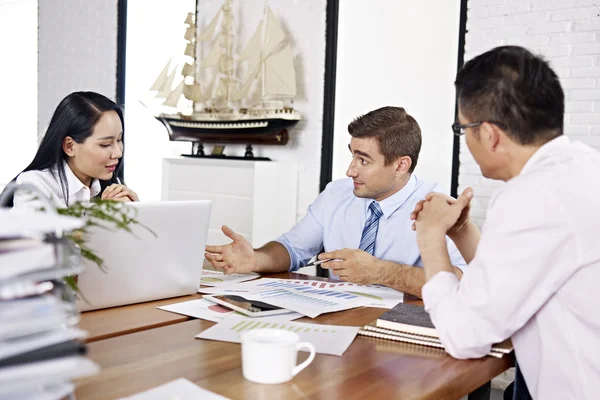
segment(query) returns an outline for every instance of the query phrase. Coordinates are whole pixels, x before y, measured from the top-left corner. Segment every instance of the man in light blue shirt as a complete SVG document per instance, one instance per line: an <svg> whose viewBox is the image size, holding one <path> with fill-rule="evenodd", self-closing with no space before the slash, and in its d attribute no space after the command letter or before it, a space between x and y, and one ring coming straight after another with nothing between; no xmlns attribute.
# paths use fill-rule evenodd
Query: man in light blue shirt
<svg viewBox="0 0 600 400"><path fill-rule="evenodd" d="M324 247L326 252L318 257L323 260L336 259L321 265L331 271L331 276L347 281L363 284L380 284L419 296L425 280L419 250L409 217L417 202L425 198L428 193L441 190L436 184L420 181L413 173L421 146L421 133L418 123L401 107L384 107L356 119L347 126L351 137L349 148L353 156L347 174L349 178L332 181L317 198L301 221L288 232L256 250L242 237L224 225L223 232L234 241L226 246L206 246L206 257L214 267L228 273L294 271L303 266ZM460 278L465 262L452 242L447 238L449 253L456 273Z"/></svg>

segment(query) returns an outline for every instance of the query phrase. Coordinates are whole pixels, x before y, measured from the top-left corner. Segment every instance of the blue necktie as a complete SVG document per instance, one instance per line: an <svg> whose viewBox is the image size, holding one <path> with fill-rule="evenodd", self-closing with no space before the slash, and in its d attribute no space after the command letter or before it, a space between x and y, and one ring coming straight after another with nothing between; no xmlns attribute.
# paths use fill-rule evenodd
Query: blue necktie
<svg viewBox="0 0 600 400"><path fill-rule="evenodd" d="M371 214L365 223L359 247L359 249L363 250L372 255L374 255L375 246L375 242L377 234L379 220L383 213L380 207L376 201L372 201L368 208L371 210Z"/></svg>

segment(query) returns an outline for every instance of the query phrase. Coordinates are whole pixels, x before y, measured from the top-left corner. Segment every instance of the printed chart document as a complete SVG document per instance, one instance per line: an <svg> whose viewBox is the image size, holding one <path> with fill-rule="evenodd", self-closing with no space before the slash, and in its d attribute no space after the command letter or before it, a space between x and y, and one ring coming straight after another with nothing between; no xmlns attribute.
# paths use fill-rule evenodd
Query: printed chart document
<svg viewBox="0 0 600 400"><path fill-rule="evenodd" d="M301 341L306 341L313 344L317 353L340 356L346 351L358 333L359 327L351 327L294 322L282 323L256 321L250 318L246 318L242 320L229 320L221 322L197 335L196 338L237 343L241 343L240 334L251 329L258 329L269 328L286 330L297 333L300 337Z"/></svg>
<svg viewBox="0 0 600 400"><path fill-rule="evenodd" d="M391 309L399 303L403 302L404 293L388 287L377 285L363 285L347 282L325 282L306 280L285 280L288 284L293 285L307 286L316 289L326 289L332 291L337 291L350 293L370 298L372 302L366 305L368 307Z"/></svg>
<svg viewBox="0 0 600 400"><path fill-rule="evenodd" d="M220 322L226 320L233 319L248 318L247 316L210 301L203 299L198 299L189 301L177 303L165 306L157 307L158 309L202 319L214 322ZM289 321L303 317L301 313L291 312L291 313L271 316L255 317L251 319L263 321L280 321L282 322Z"/></svg>
<svg viewBox="0 0 600 400"><path fill-rule="evenodd" d="M369 303L371 299L349 293L340 292L314 291L305 291L298 289L274 288L269 290L258 292L245 294L243 297L249 300L259 301L297 312L312 318L314 318L324 313L340 311L363 306Z"/></svg>
<svg viewBox="0 0 600 400"><path fill-rule="evenodd" d="M217 288L201 288L199 291L206 294L239 294L245 297L247 293L256 293L275 288L293 290L308 293L312 293L330 295L334 292L341 293L347 293L369 299L360 305L372 307L391 309L397 304L403 301L403 293L387 287L375 285L362 285L345 282L328 282L311 280L278 279L270 278L264 278L259 280L233 285L222 286Z"/></svg>
<svg viewBox="0 0 600 400"><path fill-rule="evenodd" d="M243 282L255 279L260 277L260 275L255 273L241 274L229 274L227 275L220 271L210 270L205 270L203 269L201 277L201 285L212 286L219 287L217 286L229 285Z"/></svg>
<svg viewBox="0 0 600 400"><path fill-rule="evenodd" d="M208 400L230 400L227 398L222 396L201 388L188 380L183 378L178 379L156 387L147 391L128 397L119 399L122 400L195 400L199 399Z"/></svg>

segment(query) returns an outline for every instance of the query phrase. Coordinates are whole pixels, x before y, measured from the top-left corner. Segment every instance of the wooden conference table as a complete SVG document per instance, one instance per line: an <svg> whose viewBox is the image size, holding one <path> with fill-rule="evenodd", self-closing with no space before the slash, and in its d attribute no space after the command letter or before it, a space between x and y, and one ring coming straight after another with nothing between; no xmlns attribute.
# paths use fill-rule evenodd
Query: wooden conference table
<svg viewBox="0 0 600 400"><path fill-rule="evenodd" d="M102 371L98 375L77 381L76 397L80 400L95 399L112 399L137 393L181 377L188 379L203 388L233 399L301 399L305 398L348 399L380 398L417 399L458 399L468 394L470 399L489 398L490 380L515 364L512 355L500 359L489 357L477 360L456 360L441 350L378 339L358 336L342 357L317 354L313 363L288 383L276 385L260 385L244 380L241 370L241 348L239 344L195 339L195 335L212 326L213 322L195 319L155 309L159 306L199 298L200 294L170 299L83 313L80 327L88 331L89 357L101 365ZM321 315L315 319L303 318L297 321L325 324L356 326L369 324L386 310L376 308L359 308L340 312ZM269 277L297 279L325 279L292 273L281 273ZM418 299L406 296L405 302L420 303ZM306 356L301 352L300 360Z"/></svg>

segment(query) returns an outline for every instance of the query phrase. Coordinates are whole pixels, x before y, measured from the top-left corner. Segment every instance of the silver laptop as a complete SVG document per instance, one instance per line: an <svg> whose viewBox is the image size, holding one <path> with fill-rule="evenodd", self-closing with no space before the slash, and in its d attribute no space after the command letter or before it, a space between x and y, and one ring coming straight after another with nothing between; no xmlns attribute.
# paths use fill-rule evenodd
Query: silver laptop
<svg viewBox="0 0 600 400"><path fill-rule="evenodd" d="M138 225L132 225L135 235L121 230L111 231L95 227L90 229L89 247L94 250L104 261L106 272L101 271L98 266L86 260L86 270L78 276L78 287L87 301L78 300L78 308L82 311L111 307L196 293L200 282L211 208L211 201L164 201L128 203L127 206L137 208L137 221L151 229L153 233Z"/></svg>

